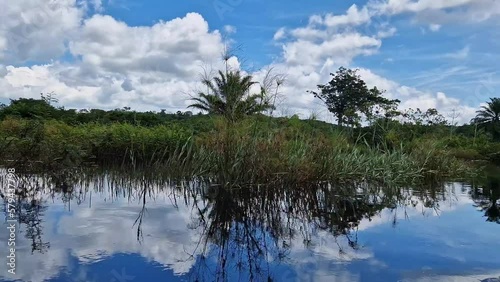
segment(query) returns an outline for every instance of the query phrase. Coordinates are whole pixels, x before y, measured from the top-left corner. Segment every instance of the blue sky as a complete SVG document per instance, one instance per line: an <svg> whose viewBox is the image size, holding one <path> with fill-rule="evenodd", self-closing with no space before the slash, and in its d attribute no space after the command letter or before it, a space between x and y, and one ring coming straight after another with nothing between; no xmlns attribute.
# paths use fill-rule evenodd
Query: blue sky
<svg viewBox="0 0 500 282"><path fill-rule="evenodd" d="M389 0L343 1L312 0L306 3L302 1L227 0L151 1L125 0L28 0L11 3L1 10L0 33L0 85L4 90L0 97L1 101L21 97L37 97L40 92L55 92L62 106L80 108L117 108L128 106L138 110L185 110L190 98L197 91L200 74L221 67L220 55L225 46L237 46L230 66L245 70L259 82L263 79L265 71L270 69L287 78L281 90L277 114L286 115L297 113L304 118L313 113L327 120L331 118L322 105L305 92L329 80L329 73L342 66L360 69L360 73L367 83L386 90L386 95L402 100L401 108L438 108L445 116L457 111L461 122L469 121L477 108L490 97L499 96L500 2L495 0Z"/></svg>

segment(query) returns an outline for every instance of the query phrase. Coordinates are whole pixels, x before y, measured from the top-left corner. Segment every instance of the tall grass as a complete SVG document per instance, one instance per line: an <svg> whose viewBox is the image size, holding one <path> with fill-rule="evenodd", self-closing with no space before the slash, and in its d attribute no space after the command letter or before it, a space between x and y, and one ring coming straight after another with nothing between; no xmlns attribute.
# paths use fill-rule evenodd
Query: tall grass
<svg viewBox="0 0 500 282"><path fill-rule="evenodd" d="M299 182L310 181L374 181L394 184L411 183L438 178L459 176L469 170L462 163L438 148L436 143L417 144L412 147L401 146L391 150L383 150L367 146L350 144L346 135L341 134L323 135L312 138L305 134L276 131L256 132L239 126L237 130L231 130L232 147L219 147L225 141L220 139L227 135L221 131L201 139L202 147L206 148L206 152L213 153L213 148L218 148L226 153L230 154L230 166L224 163L225 159L219 157L212 160L213 175L222 170L225 174L224 179L228 178L237 183L255 183L261 181L270 181L278 175L285 175Z"/></svg>
<svg viewBox="0 0 500 282"><path fill-rule="evenodd" d="M4 161L19 162L27 161L36 162L49 166L57 161L77 165L84 161L93 161L99 164L152 164L156 162L162 162L169 157L169 153L174 153L179 144L184 144L192 134L180 127L160 126L149 128L117 123L109 125L89 124L78 126L70 126L64 123L56 121L48 121L42 122L38 121L6 119L0 123L0 148Z"/></svg>
<svg viewBox="0 0 500 282"><path fill-rule="evenodd" d="M347 134L335 130L323 132L309 129L303 124L292 126L281 121L265 126L254 120L247 120L237 123L217 121L213 130L196 134L179 126L163 125L149 128L124 124L87 124L79 126L71 126L55 121L43 122L7 119L0 123L0 151L3 163L11 165L34 165L42 169L56 170L61 168L96 165L120 167L129 170L148 168L153 173L165 173L179 178L210 177L223 184L241 185L267 183L285 177L296 182L323 181L366 181L393 184L409 184L438 178L459 176L467 171L466 167L448 153L437 141L417 141L396 147L372 147L360 142L353 143Z"/></svg>

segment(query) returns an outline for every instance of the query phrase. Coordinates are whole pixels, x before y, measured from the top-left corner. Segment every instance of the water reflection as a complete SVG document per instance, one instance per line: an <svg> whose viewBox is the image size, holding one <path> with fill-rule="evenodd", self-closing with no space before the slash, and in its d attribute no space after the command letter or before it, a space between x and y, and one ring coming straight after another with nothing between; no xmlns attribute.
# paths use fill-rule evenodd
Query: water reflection
<svg viewBox="0 0 500 282"><path fill-rule="evenodd" d="M16 195L20 225L25 237L19 238L19 267L16 279L33 281L173 281L378 281L415 280L442 275L477 275L500 271L500 263L491 257L500 258L494 250L500 248L497 236L498 225L475 223L476 231L456 223L468 219L476 220L478 213L470 209L474 204L484 213L488 221L498 223L499 178L490 177L473 184L436 184L420 188L382 187L376 184L358 183L333 184L329 183L299 184L279 179L267 185L243 186L218 186L208 179L197 179L186 181L165 181L139 175L111 173L89 175L65 171L54 176L24 175L20 181L21 188ZM0 279L16 280L1 273ZM5 245L6 237L2 234L0 245Z"/></svg>
<svg viewBox="0 0 500 282"><path fill-rule="evenodd" d="M500 224L500 172L496 169L490 169L488 176L472 187L471 192L471 196L475 203L475 205L479 210L483 211L485 216L489 222L495 222Z"/></svg>

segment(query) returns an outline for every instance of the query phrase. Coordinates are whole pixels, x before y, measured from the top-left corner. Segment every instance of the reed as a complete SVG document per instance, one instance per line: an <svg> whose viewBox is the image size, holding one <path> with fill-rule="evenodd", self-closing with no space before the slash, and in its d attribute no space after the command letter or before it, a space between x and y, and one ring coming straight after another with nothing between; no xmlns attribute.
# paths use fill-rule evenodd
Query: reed
<svg viewBox="0 0 500 282"><path fill-rule="evenodd" d="M262 122L250 119L234 123L216 120L213 130L197 133L177 125L163 125L151 127L144 127L127 124L88 124L72 126L56 121L34 121L6 119L0 123L0 149L3 164L36 166L41 170L52 170L93 165L119 167L125 170L147 169L152 172L187 179L194 177L209 177L223 184L243 185L268 183L284 177L298 183L320 181L367 181L398 185L458 176L468 172L468 168L446 151L441 143L433 141L417 141L396 147L379 146L374 147L360 141L353 142L348 133L339 131L320 131L307 129L307 125L292 126L275 122L262 126Z"/></svg>

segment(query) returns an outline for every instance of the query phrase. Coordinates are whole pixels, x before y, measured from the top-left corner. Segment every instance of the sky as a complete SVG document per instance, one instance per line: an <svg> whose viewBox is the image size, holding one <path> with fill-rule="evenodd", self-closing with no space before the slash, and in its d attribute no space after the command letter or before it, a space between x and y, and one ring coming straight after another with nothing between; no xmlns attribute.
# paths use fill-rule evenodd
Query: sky
<svg viewBox="0 0 500 282"><path fill-rule="evenodd" d="M341 66L359 69L359 73L369 86L375 86L386 91L384 95L401 100L400 108L436 108L452 122L467 122L475 115L475 111L491 97L499 97L500 90L500 0L377 0L355 1L312 0L308 1L220 0L152 1L126 0L0 0L0 102L7 103L11 98L39 98L41 93L54 93L59 100L58 105L68 108L96 108L111 109L127 107L142 111L186 111L192 97L201 89L200 78L223 68L222 53L229 47L234 55L229 61L231 69L240 69L262 82L267 71L286 79L278 90L280 97L275 115L297 115L304 118L314 115L328 121L334 121L322 103L307 92L330 80L330 74Z"/></svg>

